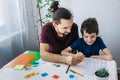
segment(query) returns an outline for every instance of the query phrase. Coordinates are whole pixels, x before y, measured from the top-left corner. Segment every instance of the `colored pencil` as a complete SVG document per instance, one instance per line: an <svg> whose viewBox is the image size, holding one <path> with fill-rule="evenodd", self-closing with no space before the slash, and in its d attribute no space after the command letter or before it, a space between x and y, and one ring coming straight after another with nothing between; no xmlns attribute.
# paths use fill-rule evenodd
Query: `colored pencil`
<svg viewBox="0 0 120 80"><path fill-rule="evenodd" d="M70 69L70 71L82 77L83 77L83 75L75 71Z"/></svg>
<svg viewBox="0 0 120 80"><path fill-rule="evenodd" d="M67 74L70 67L70 65L68 65L68 67L66 71Z"/></svg>

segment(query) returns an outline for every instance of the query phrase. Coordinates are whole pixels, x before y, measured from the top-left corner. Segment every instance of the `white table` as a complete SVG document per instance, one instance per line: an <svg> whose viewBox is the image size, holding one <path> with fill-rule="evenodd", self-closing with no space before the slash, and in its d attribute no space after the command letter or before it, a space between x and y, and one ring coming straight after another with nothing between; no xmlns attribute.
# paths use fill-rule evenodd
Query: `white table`
<svg viewBox="0 0 120 80"><path fill-rule="evenodd" d="M40 59L39 61L39 65L38 67L34 67L30 70L15 70L12 68L6 68L4 67L0 69L0 80L27 80L23 77L26 75L33 72L39 72L39 74L27 79L28 80L96 80L96 78L94 74L94 73L98 68L102 67L106 67L108 70L110 74L109 79L110 80L118 80L117 77L117 70L116 63L113 59L113 61L105 61L97 59L85 58L85 62L83 62L75 66L71 66L70 69L74 70L84 75L83 77L77 75L69 71L68 71L67 75L66 72L68 65L59 63L55 63L44 61ZM54 75L58 75L59 77L57 79L53 78Z"/></svg>

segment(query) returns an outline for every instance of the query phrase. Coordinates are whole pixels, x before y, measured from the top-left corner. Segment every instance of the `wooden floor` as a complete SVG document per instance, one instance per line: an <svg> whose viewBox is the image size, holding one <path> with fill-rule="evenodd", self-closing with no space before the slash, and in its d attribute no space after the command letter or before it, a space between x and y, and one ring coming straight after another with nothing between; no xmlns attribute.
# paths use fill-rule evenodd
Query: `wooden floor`
<svg viewBox="0 0 120 80"><path fill-rule="evenodd" d="M118 80L120 80L120 73L118 73Z"/></svg>

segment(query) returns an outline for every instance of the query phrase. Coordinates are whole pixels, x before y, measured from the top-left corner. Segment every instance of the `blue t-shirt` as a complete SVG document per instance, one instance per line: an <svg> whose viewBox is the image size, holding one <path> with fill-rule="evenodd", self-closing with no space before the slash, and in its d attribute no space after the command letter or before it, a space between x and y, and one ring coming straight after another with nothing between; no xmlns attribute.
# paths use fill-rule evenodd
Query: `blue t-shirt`
<svg viewBox="0 0 120 80"><path fill-rule="evenodd" d="M103 41L100 37L97 37L95 42L91 45L89 45L85 43L83 38L81 38L77 40L71 45L69 46L74 50L78 50L78 51L83 53L85 56L86 57L90 57L92 55L99 55L99 51L105 49L106 47L106 46Z"/></svg>

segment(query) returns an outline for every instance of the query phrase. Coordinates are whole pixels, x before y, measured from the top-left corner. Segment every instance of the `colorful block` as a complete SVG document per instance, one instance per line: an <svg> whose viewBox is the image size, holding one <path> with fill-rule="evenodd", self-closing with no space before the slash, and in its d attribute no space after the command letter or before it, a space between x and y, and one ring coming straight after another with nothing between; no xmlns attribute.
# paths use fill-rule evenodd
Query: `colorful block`
<svg viewBox="0 0 120 80"><path fill-rule="evenodd" d="M56 75L56 74L52 76L52 78L57 79L59 78L59 75Z"/></svg>
<svg viewBox="0 0 120 80"><path fill-rule="evenodd" d="M44 77L48 76L48 73L44 72L46 73L42 73L41 76Z"/></svg>
<svg viewBox="0 0 120 80"><path fill-rule="evenodd" d="M24 66L25 65L17 65L13 68L16 70L23 70Z"/></svg>

